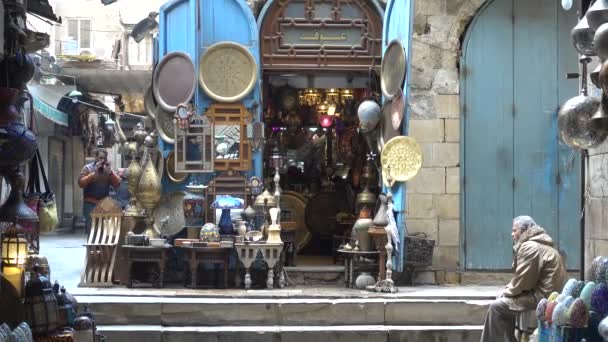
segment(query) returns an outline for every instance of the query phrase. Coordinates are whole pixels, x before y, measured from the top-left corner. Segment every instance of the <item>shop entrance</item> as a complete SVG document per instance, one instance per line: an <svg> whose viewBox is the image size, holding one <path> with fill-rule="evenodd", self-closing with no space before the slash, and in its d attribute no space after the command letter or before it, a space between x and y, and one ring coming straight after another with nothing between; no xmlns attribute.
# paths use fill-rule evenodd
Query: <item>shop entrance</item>
<svg viewBox="0 0 608 342"><path fill-rule="evenodd" d="M369 147L375 144L359 132L357 109L360 103L367 99L381 100L378 73L381 61L382 22L379 9L370 1L339 2L335 5L321 1L290 0L267 4L260 17L260 43L263 84L262 97L263 120L266 128L266 145L263 152L263 175L266 184L271 184L277 172L280 176L282 229L295 230L296 265L329 265L341 262L335 252L350 236L358 211L356 198L366 184L363 170L370 152L378 153ZM377 177L370 181L370 191L377 195L379 191Z"/></svg>

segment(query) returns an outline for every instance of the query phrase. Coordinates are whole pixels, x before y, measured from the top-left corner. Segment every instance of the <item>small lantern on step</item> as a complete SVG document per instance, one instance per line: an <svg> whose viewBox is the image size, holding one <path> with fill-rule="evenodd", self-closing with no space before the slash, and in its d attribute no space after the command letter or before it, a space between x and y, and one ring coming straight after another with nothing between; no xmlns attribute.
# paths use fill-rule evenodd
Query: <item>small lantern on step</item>
<svg viewBox="0 0 608 342"><path fill-rule="evenodd" d="M1 244L2 256L2 272L4 276L14 287L21 296L23 292L24 274L25 261L28 254L28 243L21 227L17 224L12 224L2 236Z"/></svg>
<svg viewBox="0 0 608 342"><path fill-rule="evenodd" d="M24 304L26 321L30 326L34 335L45 335L54 331L58 328L58 310L57 301L53 291L52 285L48 279L38 273L38 267L35 266L30 278L25 287L25 299Z"/></svg>
<svg viewBox="0 0 608 342"><path fill-rule="evenodd" d="M94 322L91 318L86 315L82 315L75 318L74 323L74 340L80 342L80 341L85 342L95 342L95 327Z"/></svg>

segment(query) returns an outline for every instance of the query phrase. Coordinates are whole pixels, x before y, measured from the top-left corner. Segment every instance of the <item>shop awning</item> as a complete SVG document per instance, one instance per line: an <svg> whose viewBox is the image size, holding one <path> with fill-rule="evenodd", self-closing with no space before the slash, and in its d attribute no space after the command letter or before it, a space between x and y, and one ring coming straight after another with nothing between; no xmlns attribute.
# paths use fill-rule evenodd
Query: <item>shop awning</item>
<svg viewBox="0 0 608 342"><path fill-rule="evenodd" d="M40 114L58 125L69 126L69 121L68 114L57 109L58 105L62 98L71 92L75 88L72 86L42 85L28 85L28 90L33 95L34 109Z"/></svg>

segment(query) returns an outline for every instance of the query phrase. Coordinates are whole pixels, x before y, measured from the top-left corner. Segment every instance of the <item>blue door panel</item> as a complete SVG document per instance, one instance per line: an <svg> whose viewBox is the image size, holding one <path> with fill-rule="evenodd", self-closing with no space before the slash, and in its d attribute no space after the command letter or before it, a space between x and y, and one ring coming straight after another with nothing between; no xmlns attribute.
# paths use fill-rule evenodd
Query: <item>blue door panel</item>
<svg viewBox="0 0 608 342"><path fill-rule="evenodd" d="M465 269L509 270L511 263L511 245L510 230L512 218L519 215L530 215L549 232L565 255L572 256L567 259L569 269L577 269L579 252L578 221L580 212L579 159L568 147L559 143L556 121L559 105L577 93L576 83L566 79L566 73L577 71L576 57L570 44L570 30L576 23L576 11L564 12L557 1L550 0L494 0L484 6L471 26L464 43L462 92L463 122L463 213Z"/></svg>
<svg viewBox="0 0 608 342"><path fill-rule="evenodd" d="M512 156L513 134L513 117L512 113L513 95L513 54L496 52L503 50L510 51L513 32L511 22L512 5L507 1L495 1L484 9L482 14L475 20L475 29L470 35L465 47L467 63L464 70L465 78L463 91L464 99L464 132L466 139L463 156L465 177L464 182L464 218L466 253L466 268L496 269L505 267L505 261L510 260L511 254L509 230L513 209L512 195L513 161ZM487 82L490 78L495 82Z"/></svg>

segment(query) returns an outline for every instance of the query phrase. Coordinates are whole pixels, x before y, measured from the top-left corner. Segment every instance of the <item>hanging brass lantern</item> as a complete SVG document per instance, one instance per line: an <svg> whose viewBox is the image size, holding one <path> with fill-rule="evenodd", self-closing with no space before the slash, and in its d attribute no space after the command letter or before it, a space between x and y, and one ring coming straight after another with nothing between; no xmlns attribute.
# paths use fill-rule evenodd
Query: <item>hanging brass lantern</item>
<svg viewBox="0 0 608 342"><path fill-rule="evenodd" d="M320 103L321 97L320 93L315 89L309 88L304 91L304 99L305 105L310 106L315 106Z"/></svg>
<svg viewBox="0 0 608 342"><path fill-rule="evenodd" d="M24 304L25 310L25 315L26 321L30 326L34 335L45 335L52 332L58 328L58 310L57 301L53 291L52 286L48 279L38 273L37 266L31 274L30 280L26 283Z"/></svg>
<svg viewBox="0 0 608 342"><path fill-rule="evenodd" d="M573 43L575 48L580 54L594 57L595 53L593 45L594 34L589 27L588 22L586 17L583 17L576 26L572 29L571 34Z"/></svg>
<svg viewBox="0 0 608 342"><path fill-rule="evenodd" d="M608 21L608 0L596 0L594 4L590 6L587 12L586 16L590 29L595 32L602 24Z"/></svg>
<svg viewBox="0 0 608 342"><path fill-rule="evenodd" d="M327 102L334 103L338 103L340 99L340 93L339 89L333 88L329 89L325 92L325 101Z"/></svg>
<svg viewBox="0 0 608 342"><path fill-rule="evenodd" d="M329 103L326 101L317 106L317 112L319 116L327 115L328 113L329 107Z"/></svg>
<svg viewBox="0 0 608 342"><path fill-rule="evenodd" d="M340 92L340 102L344 105L346 105L346 103L354 99L354 93L352 89L342 89Z"/></svg>
<svg viewBox="0 0 608 342"><path fill-rule="evenodd" d="M2 267L24 267L28 253L28 243L23 231L19 225L15 224L7 229L7 230L2 237Z"/></svg>
<svg viewBox="0 0 608 342"><path fill-rule="evenodd" d="M300 90L297 92L298 96L298 100L299 106L305 106L306 104L305 96L304 95L304 91Z"/></svg>

